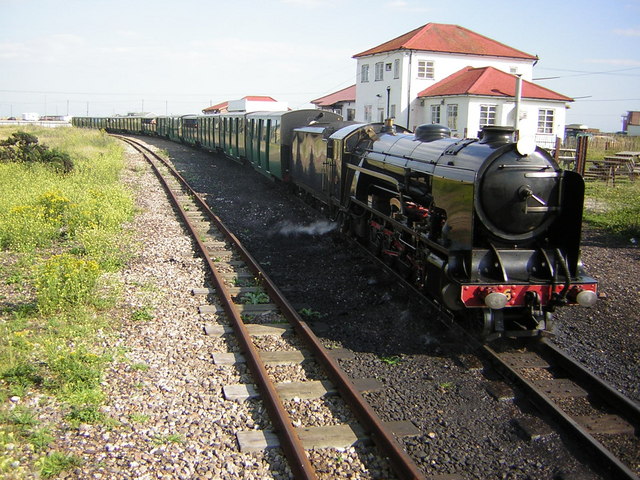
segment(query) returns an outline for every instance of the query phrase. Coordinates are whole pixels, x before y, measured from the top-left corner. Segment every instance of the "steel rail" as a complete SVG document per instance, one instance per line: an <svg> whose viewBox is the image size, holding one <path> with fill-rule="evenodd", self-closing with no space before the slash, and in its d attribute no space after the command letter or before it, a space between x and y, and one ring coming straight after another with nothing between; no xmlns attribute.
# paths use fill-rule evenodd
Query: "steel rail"
<svg viewBox="0 0 640 480"><path fill-rule="evenodd" d="M296 432L290 417L281 402L280 397L264 365L260 359L258 350L256 349L226 286L212 259L208 254L206 247L199 237L195 228L188 218L178 199L155 164L136 142L124 137L116 136L131 145L145 157L181 215L184 222L204 257L213 279L224 310L231 322L241 347L246 354L246 361L257 384L276 431L281 441L281 445L293 474L296 479L313 480L317 479L316 471L311 464L308 456ZM177 172L155 153L149 150L144 149L164 164L175 176ZM188 187L190 192L198 203L203 203L198 194ZM242 249L236 238L232 235L234 247ZM177 179L185 186L185 180L178 174ZM224 227L225 236L231 233ZM219 226L223 224L214 222ZM207 212L211 212L207 207Z"/></svg>
<svg viewBox="0 0 640 480"><path fill-rule="evenodd" d="M640 432L640 405L634 402L620 393L610 384L589 370L569 356L569 354L553 344L547 339L542 338L532 345L544 357L549 357L559 364L562 368L575 377L582 386L602 399L609 405L617 410L618 414L634 426L636 432Z"/></svg>
<svg viewBox="0 0 640 480"><path fill-rule="evenodd" d="M583 427L566 413L548 396L508 364L500 358L499 354L488 345L482 345L482 350L499 370L526 392L528 398L542 412L548 415L563 428L568 432L572 434L574 439L582 444L587 451L602 461L601 465L614 475L616 479L639 480L637 475L599 442ZM554 352L554 357L560 350L556 348L550 351ZM595 378L594 374L590 374L591 378Z"/></svg>
<svg viewBox="0 0 640 480"><path fill-rule="evenodd" d="M339 366L335 359L331 357L307 324L284 296L276 285L268 276L249 252L227 228L218 217L172 166L160 158L167 168L173 171L184 187L190 191L194 199L216 225L223 234L237 249L239 254L250 270L258 277L276 305L311 349L313 353L326 369L330 380L334 382L345 400L353 410L357 418L370 434L373 440L388 458L396 474L403 480L424 479L424 474L404 450L394 436L384 424L355 387L352 382Z"/></svg>

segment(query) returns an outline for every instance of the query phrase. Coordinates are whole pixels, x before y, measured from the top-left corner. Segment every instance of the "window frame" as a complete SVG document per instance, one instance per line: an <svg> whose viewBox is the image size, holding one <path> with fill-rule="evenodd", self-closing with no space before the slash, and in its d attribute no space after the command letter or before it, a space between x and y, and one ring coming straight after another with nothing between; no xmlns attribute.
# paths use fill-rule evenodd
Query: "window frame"
<svg viewBox="0 0 640 480"><path fill-rule="evenodd" d="M432 60L418 60L417 73L417 78L421 79L432 80L435 78L435 62Z"/></svg>
<svg viewBox="0 0 640 480"><path fill-rule="evenodd" d="M384 62L376 62L374 65L374 81L382 81L384 76Z"/></svg>
<svg viewBox="0 0 640 480"><path fill-rule="evenodd" d="M480 127L487 126L491 126L496 125L497 109L497 104L480 104L480 112L479 125ZM485 121L487 122L483 122L483 116Z"/></svg>
<svg viewBox="0 0 640 480"><path fill-rule="evenodd" d="M364 105L364 116L365 122L370 123L371 123L372 119L373 106L371 105Z"/></svg>
<svg viewBox="0 0 640 480"><path fill-rule="evenodd" d="M362 64L361 67L361 83L368 83L369 81L369 64Z"/></svg>
<svg viewBox="0 0 640 480"><path fill-rule="evenodd" d="M447 127L452 131L457 131L458 130L457 126L458 122L458 112L459 108L458 104L447 104L447 112L446 110L447 118Z"/></svg>
<svg viewBox="0 0 640 480"><path fill-rule="evenodd" d="M437 103L439 104L434 104L430 105L430 110L431 124L440 124L441 120L441 104Z"/></svg>
<svg viewBox="0 0 640 480"><path fill-rule="evenodd" d="M537 133L542 134L554 134L555 110L551 108L538 108L538 114Z"/></svg>

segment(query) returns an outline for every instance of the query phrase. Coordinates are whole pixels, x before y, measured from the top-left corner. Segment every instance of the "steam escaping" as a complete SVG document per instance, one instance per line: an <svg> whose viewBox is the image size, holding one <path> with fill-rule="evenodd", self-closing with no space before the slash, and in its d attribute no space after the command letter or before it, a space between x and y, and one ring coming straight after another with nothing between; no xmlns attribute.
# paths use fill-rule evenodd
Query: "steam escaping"
<svg viewBox="0 0 640 480"><path fill-rule="evenodd" d="M277 234L288 236L309 235L323 235L336 229L337 227L337 223L321 220L312 223L308 225L297 225L288 221L281 222L275 226L274 231Z"/></svg>

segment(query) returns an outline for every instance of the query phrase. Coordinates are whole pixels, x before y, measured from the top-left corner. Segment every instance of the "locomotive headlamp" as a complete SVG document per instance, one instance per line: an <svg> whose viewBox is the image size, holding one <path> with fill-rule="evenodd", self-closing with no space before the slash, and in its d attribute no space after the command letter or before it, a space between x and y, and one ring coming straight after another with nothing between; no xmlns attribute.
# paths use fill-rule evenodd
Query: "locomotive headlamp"
<svg viewBox="0 0 640 480"><path fill-rule="evenodd" d="M576 296L576 301L580 306L587 307L591 307L596 304L597 299L597 295L595 292L588 290L581 290Z"/></svg>
<svg viewBox="0 0 640 480"><path fill-rule="evenodd" d="M487 295L484 299L485 304L492 309L501 309L505 307L508 301L508 297L503 293L496 292L492 292Z"/></svg>

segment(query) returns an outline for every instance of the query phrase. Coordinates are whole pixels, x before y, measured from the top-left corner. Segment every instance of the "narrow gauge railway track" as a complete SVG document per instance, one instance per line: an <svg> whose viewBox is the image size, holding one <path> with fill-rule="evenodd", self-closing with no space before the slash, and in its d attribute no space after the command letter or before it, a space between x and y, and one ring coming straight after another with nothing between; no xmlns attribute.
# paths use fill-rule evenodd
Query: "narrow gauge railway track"
<svg viewBox="0 0 640 480"><path fill-rule="evenodd" d="M584 448L595 468L603 469L614 479L638 480L640 469L640 405L621 394L610 385L583 366L545 337L526 340L514 339L504 339L494 342L498 347L479 342L475 334L467 331L455 322L451 313L437 303L426 297L402 276L397 274L390 266L360 243L351 243L360 247L404 285L420 297L421 301L439 312L439 320L447 327L455 331L457 337L474 346L478 356L488 361L508 382L521 390L526 398L548 419L554 422L575 442ZM527 435L537 436L536 426L520 425ZM495 392L496 397L500 397L500 392Z"/></svg>
<svg viewBox="0 0 640 480"><path fill-rule="evenodd" d="M241 315L248 309L233 296L243 290L227 286L229 279L256 278L270 299L267 308L274 308L291 324L299 337L314 357L324 368L334 387L322 385L322 390L336 389L342 396L362 425L361 429L369 435L380 451L388 460L400 479L421 479L425 476L401 447L393 434L401 435L408 430L405 424L388 425L383 423L363 398L358 388L340 368L333 355L323 347L319 340L250 254L173 167L144 145L130 138L113 135L129 144L144 156L156 174L200 250L213 280L215 292L219 298L220 306L232 326L246 362L256 383L293 474L296 479L316 479L317 475L308 457L300 433L305 429L296 429L282 402L282 391L273 383L265 366L265 360L254 344L251 331L264 333L283 331L279 326L246 325ZM232 274L223 273L211 255L210 250L238 259L226 264L234 269ZM208 328L208 334L226 334L226 328ZM217 306L204 306L201 310L218 311ZM317 389L317 382L309 382L309 389ZM207 295L213 291L204 290L193 293ZM230 397L236 394L230 388L226 393ZM256 293L249 287L248 293Z"/></svg>
<svg viewBox="0 0 640 480"><path fill-rule="evenodd" d="M542 339L518 345L502 345L500 349L483 344L482 350L496 368L510 379L542 413L556 423L588 452L593 464L602 467L616 479L638 480L640 465L640 406L622 395L607 383L592 373L546 339Z"/></svg>

